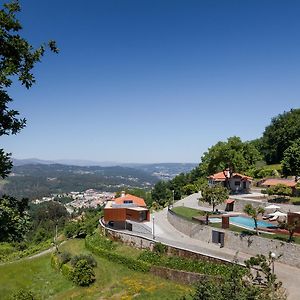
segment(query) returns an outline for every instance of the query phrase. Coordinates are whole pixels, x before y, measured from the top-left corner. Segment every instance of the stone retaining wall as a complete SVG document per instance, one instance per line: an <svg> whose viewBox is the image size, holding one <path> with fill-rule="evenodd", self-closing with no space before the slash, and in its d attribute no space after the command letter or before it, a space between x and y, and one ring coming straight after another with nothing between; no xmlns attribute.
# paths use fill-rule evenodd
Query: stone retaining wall
<svg viewBox="0 0 300 300"><path fill-rule="evenodd" d="M254 235L247 235L230 231L229 230L219 229L204 225L192 223L189 221L169 211L167 216L170 223L179 231L191 237L208 243L212 243L212 230L226 233L225 234L224 241L224 247L237 251L240 251L252 255L261 254L268 255L270 251L276 253L277 256L282 255L278 260L282 262L300 268L300 246L295 244L288 243L273 239L264 238Z"/></svg>
<svg viewBox="0 0 300 300"><path fill-rule="evenodd" d="M103 228L107 236L109 236L112 240L119 241L123 242L123 243L136 248L143 249L147 249L152 250L154 245L157 241L141 236L136 235L136 234L119 231L108 228ZM198 259L215 262L223 264L232 264L232 262L227 260L199 253L200 252L195 252L185 249L176 247L163 243L163 244L167 246L167 253L170 255L189 258L194 259Z"/></svg>
<svg viewBox="0 0 300 300"><path fill-rule="evenodd" d="M202 280L205 280L212 276L210 276L202 274L184 271L178 270L162 267L152 266L150 272L151 273L162 278L168 279L171 280L185 284L194 284Z"/></svg>

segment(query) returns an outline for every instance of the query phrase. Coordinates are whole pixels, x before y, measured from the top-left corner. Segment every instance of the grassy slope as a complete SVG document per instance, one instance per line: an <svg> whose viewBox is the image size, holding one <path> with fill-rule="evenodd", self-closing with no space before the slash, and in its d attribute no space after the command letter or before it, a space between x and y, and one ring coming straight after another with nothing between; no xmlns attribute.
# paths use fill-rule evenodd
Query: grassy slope
<svg viewBox="0 0 300 300"><path fill-rule="evenodd" d="M202 216L205 215L205 212L195 209L187 207L181 206L177 206L179 207L173 207L172 210L173 211L177 214L187 219L192 220L192 217L198 216Z"/></svg>
<svg viewBox="0 0 300 300"><path fill-rule="evenodd" d="M97 281L91 286L87 288L82 288L74 286L59 273L53 270L50 265L50 256L46 255L32 260L22 261L0 267L0 291L1 299L6 299L14 290L26 287L30 289L42 299L58 299L62 300L69 299L130 299L135 295L134 299L177 299L190 292L190 288L151 275L133 271L119 264L112 263L107 260L93 256L97 259L98 266L95 271ZM61 246L61 250L67 250L73 254L86 253L90 253L85 249L83 240L71 240ZM134 252L132 248L129 249Z"/></svg>

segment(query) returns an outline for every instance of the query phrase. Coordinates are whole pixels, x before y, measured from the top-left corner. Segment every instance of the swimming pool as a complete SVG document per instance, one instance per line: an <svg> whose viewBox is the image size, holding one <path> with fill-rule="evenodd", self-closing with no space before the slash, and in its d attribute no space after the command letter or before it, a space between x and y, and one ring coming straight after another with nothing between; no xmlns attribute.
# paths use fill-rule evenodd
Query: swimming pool
<svg viewBox="0 0 300 300"><path fill-rule="evenodd" d="M229 217L230 224L232 224L241 227L251 229L251 230L255 228L254 221L252 218L241 216L232 216L234 217ZM274 225L264 221L258 221L257 224L257 226L262 228L273 227L278 227ZM219 223L222 221L221 218L211 218L208 220L212 223Z"/></svg>
<svg viewBox="0 0 300 300"><path fill-rule="evenodd" d="M234 217L230 217L229 219L231 224L243 227L246 227L251 229L255 228L254 220L251 218L240 216L236 216ZM257 221L257 226L262 228L273 227L274 227L274 225L264 221Z"/></svg>

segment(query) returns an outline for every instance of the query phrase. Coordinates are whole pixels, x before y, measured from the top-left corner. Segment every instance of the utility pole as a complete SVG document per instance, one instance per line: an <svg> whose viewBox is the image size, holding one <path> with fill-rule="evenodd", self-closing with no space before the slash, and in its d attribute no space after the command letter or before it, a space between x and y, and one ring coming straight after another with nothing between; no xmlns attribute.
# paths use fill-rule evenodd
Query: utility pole
<svg viewBox="0 0 300 300"><path fill-rule="evenodd" d="M155 219L153 214L152 219L152 233L153 241L155 238L155 224L154 223Z"/></svg>
<svg viewBox="0 0 300 300"><path fill-rule="evenodd" d="M55 244L56 252L57 252L59 251L58 246L58 240L57 242L58 238L58 220L56 220L55 229L54 246Z"/></svg>

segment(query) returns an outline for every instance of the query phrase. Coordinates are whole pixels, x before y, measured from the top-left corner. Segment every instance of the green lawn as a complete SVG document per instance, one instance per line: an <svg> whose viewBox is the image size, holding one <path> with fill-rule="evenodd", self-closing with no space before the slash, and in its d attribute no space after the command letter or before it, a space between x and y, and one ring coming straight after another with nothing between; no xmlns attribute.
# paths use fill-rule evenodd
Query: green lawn
<svg viewBox="0 0 300 300"><path fill-rule="evenodd" d="M290 203L296 205L300 205L300 197L291 197L290 199Z"/></svg>
<svg viewBox="0 0 300 300"><path fill-rule="evenodd" d="M32 290L40 299L59 299L61 300L70 299L133 299L171 299L178 299L192 291L190 287L178 284L174 282L165 280L147 273L142 273L130 270L124 266L93 255L97 261L98 265L95 269L96 278L96 282L89 287L85 288L75 286L58 272L51 268L50 263L50 255L46 255L32 260L25 260L2 266L0 266L0 291L1 299L5 300L16 290L25 287ZM84 240L70 240L60 247L60 251L70 251L73 255L82 253L89 254L91 253L85 249ZM137 250L122 245L122 251L134 252Z"/></svg>
<svg viewBox="0 0 300 300"><path fill-rule="evenodd" d="M22 288L27 288L33 291L42 299L49 299L58 293L72 288L72 283L68 281L60 274L55 272L50 265L50 255L45 255L35 259L19 261L14 263L10 263L6 265L0 266L0 291L1 299L7 299L15 291Z"/></svg>
<svg viewBox="0 0 300 300"><path fill-rule="evenodd" d="M189 220L192 220L192 217L199 216L204 216L205 214L205 212L203 211L191 208L182 206L177 206L179 207L173 207L172 210L173 211L177 214Z"/></svg>

